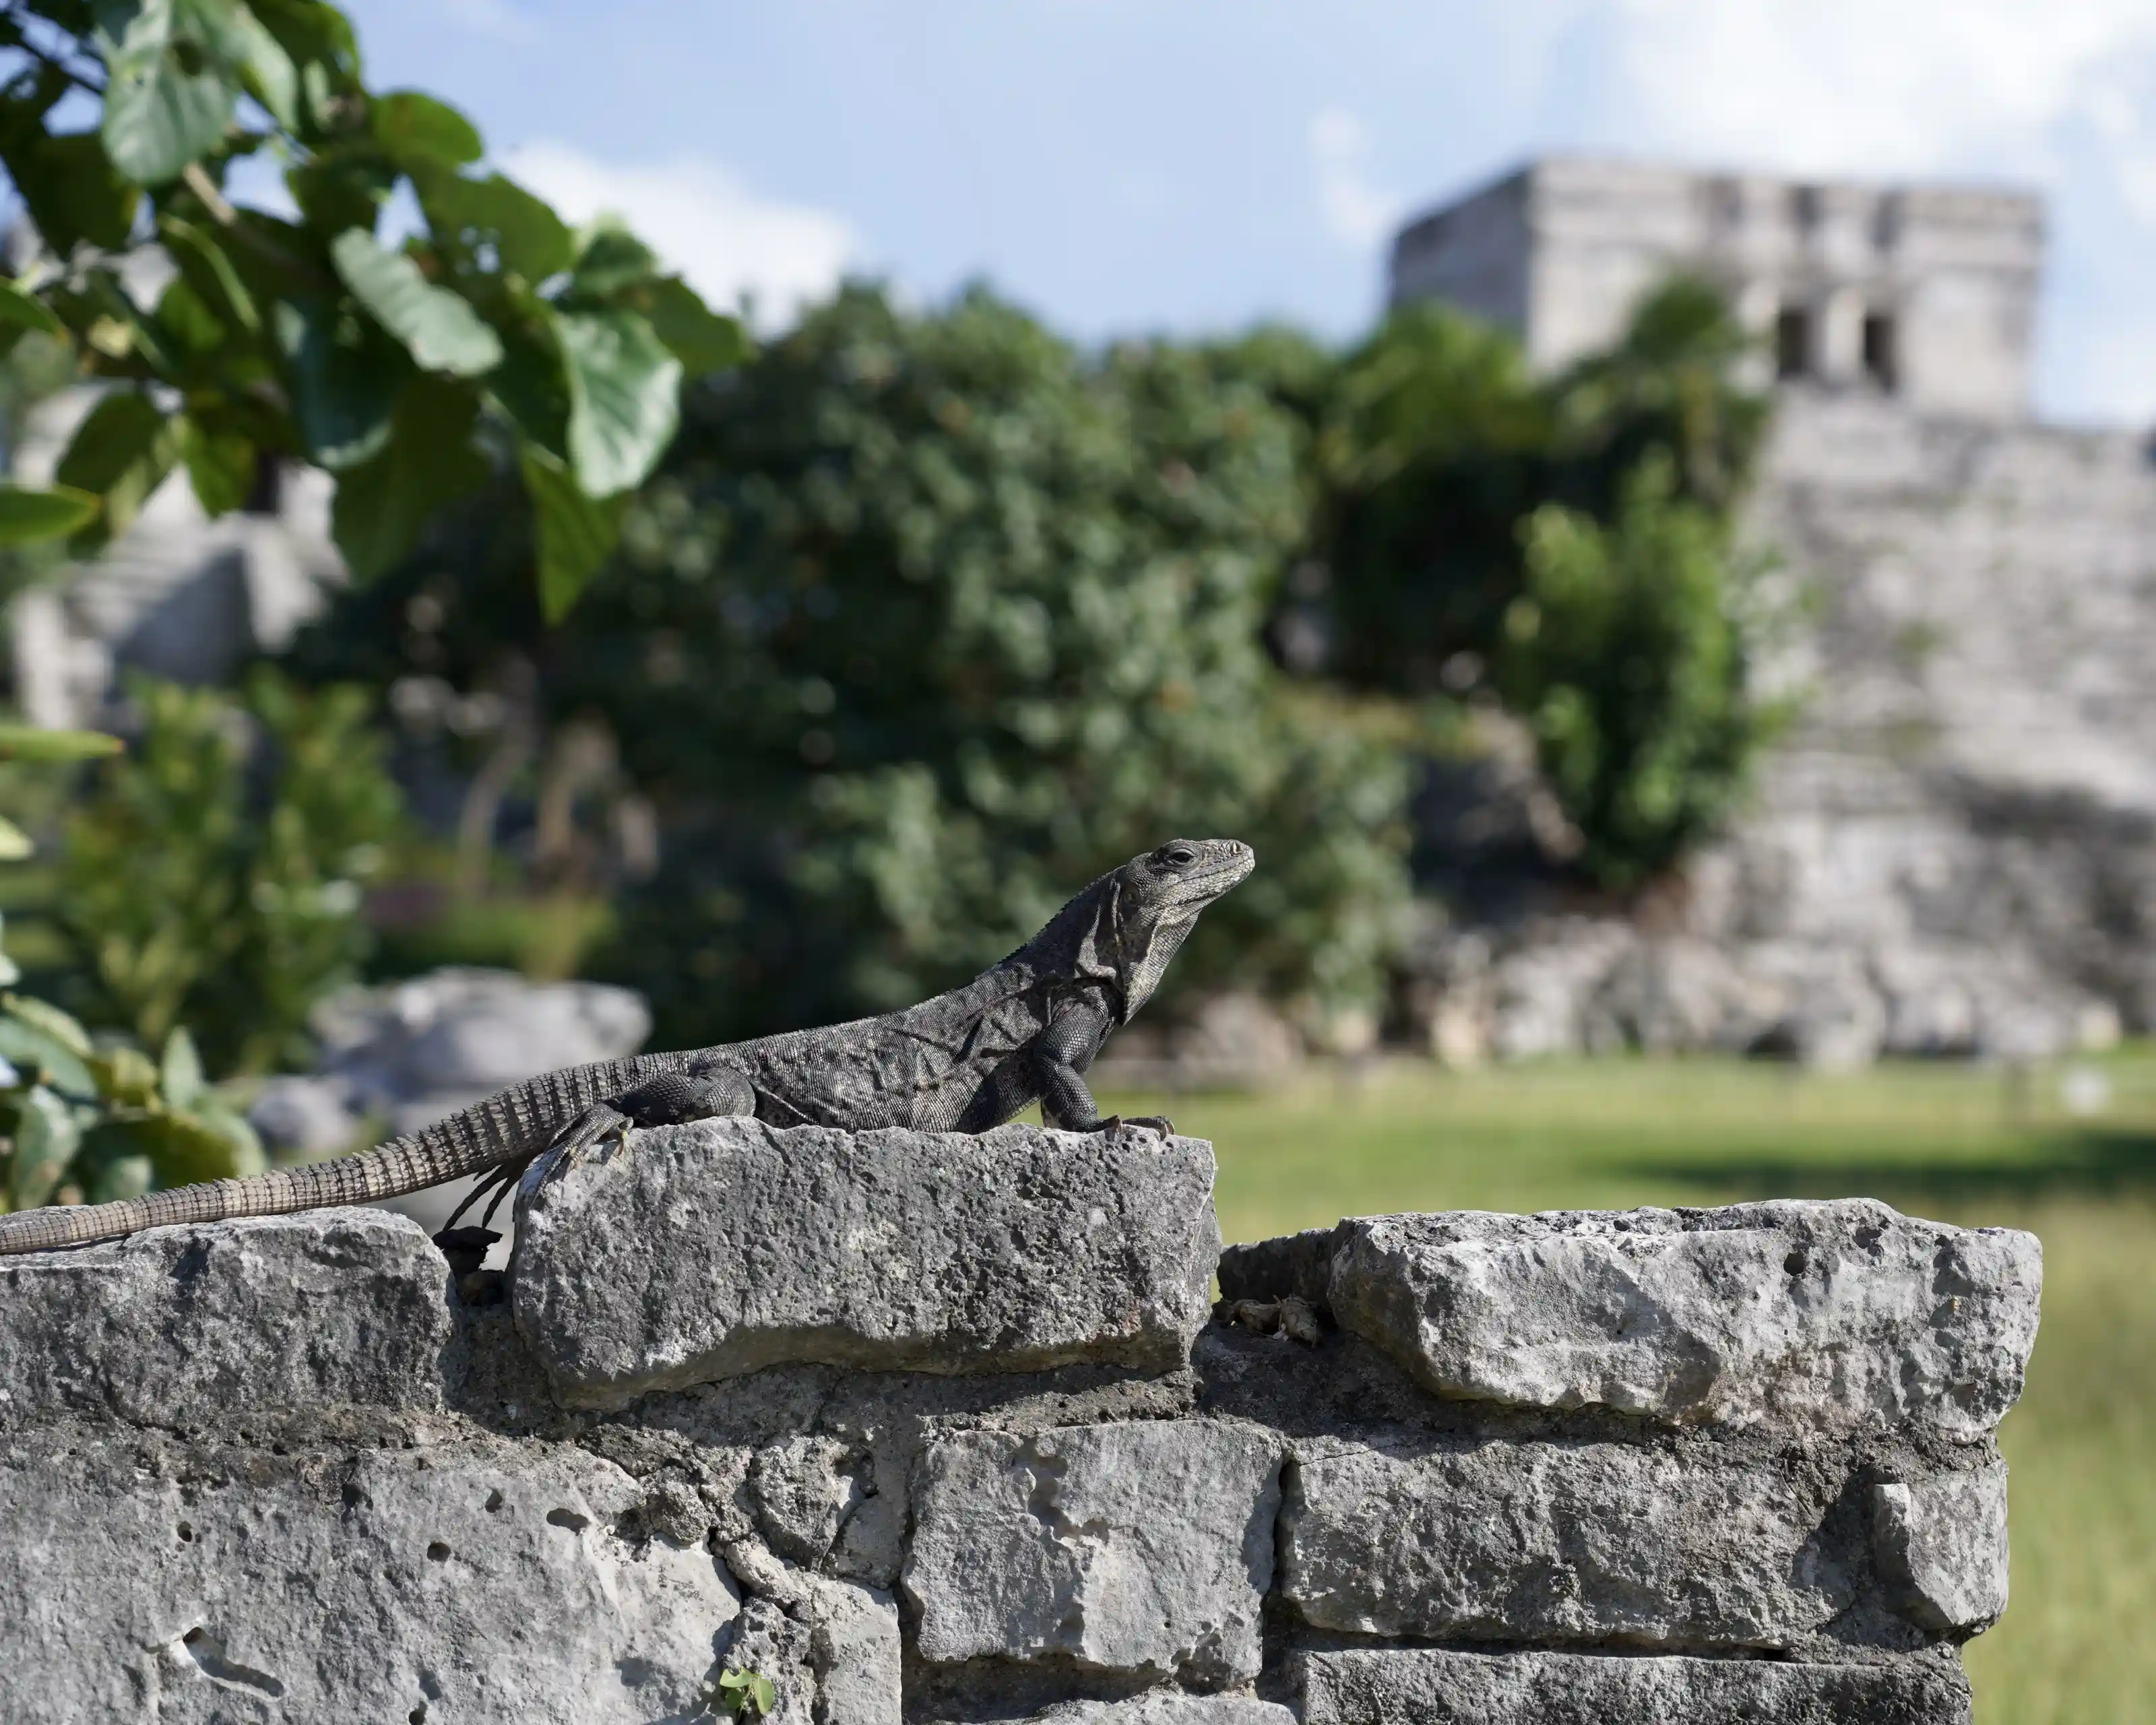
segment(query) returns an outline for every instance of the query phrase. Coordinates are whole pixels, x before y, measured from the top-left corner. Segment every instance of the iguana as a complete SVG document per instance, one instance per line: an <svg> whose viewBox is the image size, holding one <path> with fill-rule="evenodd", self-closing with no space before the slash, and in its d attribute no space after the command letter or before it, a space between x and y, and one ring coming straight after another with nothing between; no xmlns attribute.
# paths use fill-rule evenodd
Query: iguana
<svg viewBox="0 0 2156 1725"><path fill-rule="evenodd" d="M559 1145L572 1155L613 1132L708 1117L749 1116L778 1127L818 1125L858 1131L891 1127L978 1133L1004 1122L1037 1099L1050 1125L1090 1132L1123 1123L1099 1115L1084 1076L1105 1040L1143 1005L1204 908L1247 877L1255 861L1250 847L1233 840L1174 840L1135 858L1086 886L1025 945L968 983L914 1007L875 1018L713 1047L595 1063L532 1078L408 1136L327 1163L185 1186L101 1204L42 1208L0 1218L0 1255L113 1239L151 1227L367 1203L493 1171L465 1202L493 1187L496 1204L541 1153ZM1132 1122L1167 1132L1165 1119Z"/></svg>

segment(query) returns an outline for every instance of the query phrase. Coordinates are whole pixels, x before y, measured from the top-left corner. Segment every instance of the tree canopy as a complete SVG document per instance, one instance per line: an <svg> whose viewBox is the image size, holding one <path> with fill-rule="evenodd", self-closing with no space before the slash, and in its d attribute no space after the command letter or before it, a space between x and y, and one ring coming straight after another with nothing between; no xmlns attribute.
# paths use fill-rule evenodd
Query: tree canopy
<svg viewBox="0 0 2156 1725"><path fill-rule="evenodd" d="M713 311L630 233L608 223L574 232L541 198L486 167L481 136L457 110L425 93L369 90L351 20L326 0L0 0L0 159L46 254L23 279L0 284L0 345L36 330L66 341L85 376L107 386L59 462L54 487L0 486L0 542L69 536L76 551L93 551L121 529L176 465L212 516L243 506L265 459L306 459L335 475L334 536L356 576L368 578L399 562L439 509L512 470L532 507L541 599L550 616L563 615L615 545L624 497L649 474L675 431L682 382L737 362L747 346L738 323ZM245 207L233 188L240 168L280 172L285 210Z"/></svg>

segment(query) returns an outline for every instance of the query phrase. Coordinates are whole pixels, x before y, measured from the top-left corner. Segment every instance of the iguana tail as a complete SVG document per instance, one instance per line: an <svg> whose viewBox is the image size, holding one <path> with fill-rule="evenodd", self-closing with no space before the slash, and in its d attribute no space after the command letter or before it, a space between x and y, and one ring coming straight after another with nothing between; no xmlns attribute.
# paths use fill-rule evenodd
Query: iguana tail
<svg viewBox="0 0 2156 1725"><path fill-rule="evenodd" d="M54 1206L0 1216L0 1256L119 1238L151 1227L362 1204L445 1183L539 1148L586 1109L671 1067L677 1055L652 1055L593 1064L546 1074L510 1088L416 1132L336 1160L151 1192L141 1197L91 1205Z"/></svg>

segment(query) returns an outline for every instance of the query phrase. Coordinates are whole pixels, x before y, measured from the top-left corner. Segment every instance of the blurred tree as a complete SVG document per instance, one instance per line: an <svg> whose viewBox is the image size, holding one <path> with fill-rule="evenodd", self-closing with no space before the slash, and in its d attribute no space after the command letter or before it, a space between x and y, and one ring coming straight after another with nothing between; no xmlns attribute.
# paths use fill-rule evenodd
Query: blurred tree
<svg viewBox="0 0 2156 1725"><path fill-rule="evenodd" d="M399 833L403 800L383 764L384 739L368 727L369 700L352 687L305 695L266 669L251 676L244 697L142 680L131 689L143 716L137 749L103 763L66 819L59 872L56 916L76 951L83 1017L126 1027L152 1048L191 1023L213 1070L260 1071L305 1061L307 1010L328 990L356 974L369 940L361 898Z"/></svg>
<svg viewBox="0 0 2156 1725"><path fill-rule="evenodd" d="M403 557L431 515L505 468L516 473L538 522L540 593L551 615L562 615L613 547L623 495L646 476L675 431L680 382L736 362L743 337L626 232L607 223L573 234L544 203L499 174L479 172L483 141L462 114L425 94L368 90L350 19L321 0L0 0L0 162L50 255L23 281L0 284L0 344L33 331L64 341L109 391L82 422L49 490L0 484L0 542L72 536L75 551L94 550L121 529L176 464L213 516L243 506L265 459L307 459L336 475L333 531L355 574L371 577ZM225 187L233 164L252 157L280 163L295 212L290 218L234 207ZM378 238L384 205L404 190L417 229L398 247ZM175 271L151 292L126 257L154 242Z"/></svg>
<svg viewBox="0 0 2156 1725"><path fill-rule="evenodd" d="M184 1029L170 1031L155 1062L124 1033L89 1034L77 1019L47 1000L14 990L23 978L10 956L0 951L0 1210L126 1197L157 1186L254 1173L265 1165L261 1146L230 1094L206 1082L195 1046ZM24 795L26 782L118 752L119 741L110 737L0 724L0 863L18 864L33 852L33 841L14 818L43 798Z"/></svg>
<svg viewBox="0 0 2156 1725"><path fill-rule="evenodd" d="M1680 276L1645 297L1617 343L1544 382L1530 378L1512 338L1445 307L1404 306L1343 364L1317 445L1327 487L1317 535L1321 603L1334 634L1327 660L1353 685L1398 691L1493 692L1534 728L1544 773L1584 839L1578 865L1601 886L1629 891L1717 829L1741 793L1757 751L1787 716L1748 684L1764 618L1758 562L1737 547L1735 520L1768 426L1768 403L1743 381L1748 344L1716 289Z"/></svg>
<svg viewBox="0 0 2156 1725"><path fill-rule="evenodd" d="M1584 840L1580 863L1603 886L1628 890L1674 865L1691 845L1718 831L1742 796L1759 747L1782 726L1787 709L1753 696L1748 591L1761 565L1732 552L1725 517L1679 494L1671 456L1656 448L1625 475L1614 522L1605 527L1584 511L1545 504L1522 526L1527 579L1507 612L1496 682L1533 729L1542 773Z"/></svg>
<svg viewBox="0 0 2156 1725"><path fill-rule="evenodd" d="M1553 479L1554 416L1548 396L1530 380L1517 343L1507 335L1440 304L1423 301L1399 310L1342 364L1325 418L1320 452L1326 494L1318 538L1330 573L1337 669L1355 683L1411 692L1465 685L1489 652L1505 609L1519 588L1518 520L1548 495Z"/></svg>
<svg viewBox="0 0 2156 1725"><path fill-rule="evenodd" d="M1283 567L1306 528L1305 422L1280 405L1283 349L1132 343L1090 361L982 290L930 315L903 314L877 289L854 287L692 403L680 440L625 519L623 554L590 590L572 631L547 631L515 572L529 545L515 526L475 514L388 584L357 598L303 645L309 673L392 681L404 708L448 711L522 670L542 730L603 723L627 781L656 803L669 835L661 875L628 899L619 972L653 993L665 1038L701 1040L884 1008L921 996L1003 956L1090 875L1177 831L1232 834L1259 845L1260 873L1204 923L1179 978L1257 983L1331 1005L1373 995L1403 894L1398 826L1403 778L1393 757L1288 699L1260 640Z"/></svg>

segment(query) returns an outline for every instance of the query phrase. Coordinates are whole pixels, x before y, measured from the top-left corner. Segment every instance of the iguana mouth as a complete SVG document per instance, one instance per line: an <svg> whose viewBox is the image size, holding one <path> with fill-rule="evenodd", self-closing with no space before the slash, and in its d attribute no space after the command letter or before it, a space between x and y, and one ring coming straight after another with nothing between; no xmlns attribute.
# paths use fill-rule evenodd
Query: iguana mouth
<svg viewBox="0 0 2156 1725"><path fill-rule="evenodd" d="M1175 879L1163 885L1163 899L1167 905L1205 904L1224 895L1249 875L1255 866L1255 854L1249 845L1235 840L1209 840L1193 843L1192 848L1200 852L1197 861L1179 870Z"/></svg>

